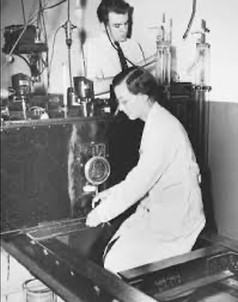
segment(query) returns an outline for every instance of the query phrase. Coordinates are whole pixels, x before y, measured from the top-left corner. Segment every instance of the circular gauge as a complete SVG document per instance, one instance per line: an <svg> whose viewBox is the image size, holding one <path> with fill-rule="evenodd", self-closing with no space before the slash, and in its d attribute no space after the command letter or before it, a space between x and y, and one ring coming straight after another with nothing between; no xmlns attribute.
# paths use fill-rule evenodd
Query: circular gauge
<svg viewBox="0 0 238 302"><path fill-rule="evenodd" d="M106 158L105 158L101 156L95 156L91 158L90 158L85 165L85 176L88 181L89 182L94 185L99 185L106 181L108 178L110 174L110 165Z"/></svg>

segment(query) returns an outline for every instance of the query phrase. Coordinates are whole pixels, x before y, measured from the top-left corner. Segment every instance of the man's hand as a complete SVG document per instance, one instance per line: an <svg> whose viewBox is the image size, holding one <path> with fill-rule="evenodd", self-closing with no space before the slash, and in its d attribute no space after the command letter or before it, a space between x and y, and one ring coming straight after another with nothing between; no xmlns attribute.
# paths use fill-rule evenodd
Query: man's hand
<svg viewBox="0 0 238 302"><path fill-rule="evenodd" d="M88 215L86 221L86 225L91 227L95 227L99 225L99 224L103 222L101 221L99 216L97 212L97 209L96 208L92 210Z"/></svg>

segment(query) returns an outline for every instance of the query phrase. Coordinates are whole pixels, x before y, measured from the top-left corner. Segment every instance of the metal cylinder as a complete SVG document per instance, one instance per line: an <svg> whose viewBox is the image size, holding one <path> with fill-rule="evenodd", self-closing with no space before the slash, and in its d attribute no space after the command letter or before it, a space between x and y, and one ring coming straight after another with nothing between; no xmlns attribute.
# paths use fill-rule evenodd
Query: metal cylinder
<svg viewBox="0 0 238 302"><path fill-rule="evenodd" d="M76 95L81 99L93 99L94 95L93 88L93 82L88 79L87 79L84 77L79 76L73 78L74 83L74 87Z"/></svg>

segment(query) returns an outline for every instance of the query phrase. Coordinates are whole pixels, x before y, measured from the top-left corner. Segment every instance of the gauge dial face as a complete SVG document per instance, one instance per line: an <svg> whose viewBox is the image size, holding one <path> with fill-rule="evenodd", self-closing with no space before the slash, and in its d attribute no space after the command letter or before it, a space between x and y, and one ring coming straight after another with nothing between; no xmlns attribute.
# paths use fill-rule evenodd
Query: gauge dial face
<svg viewBox="0 0 238 302"><path fill-rule="evenodd" d="M86 164L85 165L85 176L88 181L89 182L94 185L99 185L106 181L108 178L110 174L110 165L106 158L105 158L101 156L95 156L91 158L90 158Z"/></svg>

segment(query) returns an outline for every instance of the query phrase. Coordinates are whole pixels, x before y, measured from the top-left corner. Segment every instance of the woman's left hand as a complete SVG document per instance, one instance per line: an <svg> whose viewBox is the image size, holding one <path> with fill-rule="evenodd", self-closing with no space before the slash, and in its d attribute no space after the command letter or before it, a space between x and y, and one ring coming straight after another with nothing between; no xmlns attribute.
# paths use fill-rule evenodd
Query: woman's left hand
<svg viewBox="0 0 238 302"><path fill-rule="evenodd" d="M98 204L106 199L107 199L110 194L110 190L108 189L106 190L105 190L101 192L94 196L94 198L92 200L92 208L95 208Z"/></svg>
<svg viewBox="0 0 238 302"><path fill-rule="evenodd" d="M91 227L95 227L97 226L101 223L103 222L101 221L99 216L97 212L97 208L93 209L88 215L86 221L86 225Z"/></svg>

